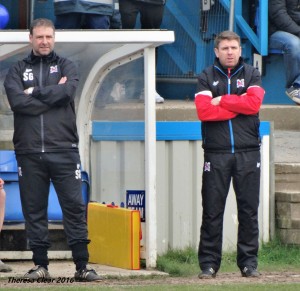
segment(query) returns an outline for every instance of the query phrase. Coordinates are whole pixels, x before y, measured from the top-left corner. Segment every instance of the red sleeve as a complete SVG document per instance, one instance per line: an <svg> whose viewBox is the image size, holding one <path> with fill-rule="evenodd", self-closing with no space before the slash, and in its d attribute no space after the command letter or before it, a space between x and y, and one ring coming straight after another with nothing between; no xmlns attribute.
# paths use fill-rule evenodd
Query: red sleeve
<svg viewBox="0 0 300 291"><path fill-rule="evenodd" d="M211 92L209 91L203 91L196 94L195 95L195 102L197 113L199 120L204 121L222 121L231 119L237 116L238 114L221 107L222 106L216 106L211 104L212 96Z"/></svg>
<svg viewBox="0 0 300 291"><path fill-rule="evenodd" d="M237 113L240 114L250 115L258 113L262 103L264 96L265 92L264 89L258 86L252 86L248 88L246 93L240 96L236 95L223 95L220 102L220 107Z"/></svg>

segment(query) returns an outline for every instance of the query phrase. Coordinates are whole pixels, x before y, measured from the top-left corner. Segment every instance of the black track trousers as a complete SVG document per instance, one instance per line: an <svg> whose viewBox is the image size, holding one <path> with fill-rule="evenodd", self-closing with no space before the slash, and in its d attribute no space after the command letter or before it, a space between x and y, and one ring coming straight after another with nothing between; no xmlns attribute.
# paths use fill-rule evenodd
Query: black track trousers
<svg viewBox="0 0 300 291"><path fill-rule="evenodd" d="M48 217L47 213L50 179L53 183L55 189L63 212L63 224L69 246L81 243L88 243L87 235L86 214L86 207L83 201L82 194L80 163L79 153L75 152L61 152L59 153L21 154L16 156L18 164L19 183L23 214L25 218L25 223L30 249L43 248L50 248L50 243L48 237Z"/></svg>
<svg viewBox="0 0 300 291"><path fill-rule="evenodd" d="M258 214L260 183L260 151L248 151L250 152L226 153L205 153L202 182L202 205L203 209L202 224L200 232L200 240L198 253L199 265L202 270L208 267L213 267L217 272L221 263L222 247L223 219L226 201L230 186L231 181L235 192L237 204L239 225L238 226L237 257L237 265L241 269L245 266L250 266L257 267L258 239L259 235L258 220Z"/></svg>

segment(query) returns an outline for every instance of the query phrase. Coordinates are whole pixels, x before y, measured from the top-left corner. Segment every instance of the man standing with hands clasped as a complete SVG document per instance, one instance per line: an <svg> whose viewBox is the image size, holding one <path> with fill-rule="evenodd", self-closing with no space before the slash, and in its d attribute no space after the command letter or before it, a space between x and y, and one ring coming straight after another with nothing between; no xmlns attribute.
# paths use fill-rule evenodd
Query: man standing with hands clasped
<svg viewBox="0 0 300 291"><path fill-rule="evenodd" d="M10 106L14 114L14 134L13 139L18 167L18 174L22 208L25 219L25 226L30 249L33 253L33 261L35 266L25 274L25 278L32 279L49 278L48 266L49 264L47 251L50 246L48 235L48 217L47 212L50 181L52 181L58 197L63 214L63 222L68 244L72 252L73 260L76 266L75 281L100 281L101 277L92 269L87 266L89 256L87 246L89 242L87 237L86 208L82 196L80 161L74 99L78 82L78 75L74 63L67 59L59 56L54 52L55 30L53 23L47 19L35 19L30 26L29 40L32 46L32 51L28 56L11 67L6 77L4 84Z"/></svg>
<svg viewBox="0 0 300 291"><path fill-rule="evenodd" d="M245 63L241 56L241 41L239 36L231 31L223 31L216 37L214 47L216 58L214 64L203 71L198 78L198 91L195 95L195 103L198 116L202 123L202 131L204 155L204 161L202 183L202 203L203 211L198 254L199 264L201 271L198 278L203 279L215 277L221 265L222 247L223 219L226 201L231 181L236 195L238 214L237 264L243 277L256 277L260 275L257 269L257 258L259 243L258 214L260 183L260 140L259 127L260 123L258 113L264 97L264 90L261 86L261 78L257 69Z"/></svg>

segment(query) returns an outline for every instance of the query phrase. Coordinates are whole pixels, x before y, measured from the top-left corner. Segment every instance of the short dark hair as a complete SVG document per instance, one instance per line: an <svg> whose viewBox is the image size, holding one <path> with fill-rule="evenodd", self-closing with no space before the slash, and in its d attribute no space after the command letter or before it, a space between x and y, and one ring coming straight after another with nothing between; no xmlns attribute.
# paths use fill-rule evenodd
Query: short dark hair
<svg viewBox="0 0 300 291"><path fill-rule="evenodd" d="M44 18L40 18L33 20L30 26L30 32L31 36L33 34L33 30L35 27L44 26L53 28L54 32L55 31L55 27L53 23L50 19Z"/></svg>
<svg viewBox="0 0 300 291"><path fill-rule="evenodd" d="M239 45L241 45L241 40L239 35L232 31L227 30L222 32L217 35L214 41L214 47L217 48L222 40L234 40L238 41Z"/></svg>

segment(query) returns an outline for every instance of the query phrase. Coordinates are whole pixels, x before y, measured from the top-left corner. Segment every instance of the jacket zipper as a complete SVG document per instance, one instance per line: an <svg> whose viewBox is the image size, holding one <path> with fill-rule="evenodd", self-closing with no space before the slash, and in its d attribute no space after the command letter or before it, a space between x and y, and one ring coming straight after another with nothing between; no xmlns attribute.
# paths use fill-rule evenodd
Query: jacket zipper
<svg viewBox="0 0 300 291"><path fill-rule="evenodd" d="M44 140L44 117L42 113L40 117L41 127L41 139L42 147L41 151L43 152L45 151ZM39 81L39 85L41 89L42 87L42 81L43 75L42 71L43 67L43 62L41 57L40 64Z"/></svg>
<svg viewBox="0 0 300 291"><path fill-rule="evenodd" d="M231 145L231 153L234 153L235 152L234 145L234 138L233 131L232 122L231 120L227 121L229 122L229 129ZM229 68L227 69L228 89L227 89L229 96L231 92L231 68Z"/></svg>
<svg viewBox="0 0 300 291"><path fill-rule="evenodd" d="M231 74L231 68L228 68L227 72L227 76L218 66L214 66L219 72L227 77L227 93L230 94L231 94L231 78L239 72L243 67L244 66L242 66L236 70L236 72L232 75ZM234 139L233 130L232 122L230 119L228 122L229 127L229 131L231 146L231 153L235 153L235 143Z"/></svg>

